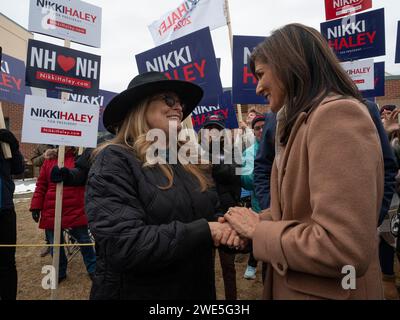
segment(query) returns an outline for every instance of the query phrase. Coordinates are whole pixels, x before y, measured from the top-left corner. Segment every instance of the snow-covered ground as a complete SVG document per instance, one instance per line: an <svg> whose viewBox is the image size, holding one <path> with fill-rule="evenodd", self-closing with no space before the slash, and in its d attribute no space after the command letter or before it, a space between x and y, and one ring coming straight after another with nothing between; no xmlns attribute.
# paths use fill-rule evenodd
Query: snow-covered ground
<svg viewBox="0 0 400 320"><path fill-rule="evenodd" d="M18 180L14 180L15 186L15 190L14 194L16 195L32 193L34 192L36 183L36 178L32 179Z"/></svg>

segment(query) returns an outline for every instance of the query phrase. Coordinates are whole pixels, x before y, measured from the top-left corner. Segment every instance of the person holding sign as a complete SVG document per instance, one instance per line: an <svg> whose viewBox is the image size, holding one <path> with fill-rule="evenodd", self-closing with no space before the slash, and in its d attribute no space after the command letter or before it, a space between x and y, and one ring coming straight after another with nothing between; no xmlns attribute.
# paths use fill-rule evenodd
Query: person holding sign
<svg viewBox="0 0 400 320"><path fill-rule="evenodd" d="M19 143L11 131L4 129L0 129L0 143L5 143L9 144L12 156L12 159L6 159L0 147L0 244L5 245L15 245L17 240L16 215L14 208L13 197L15 186L11 175L24 173L24 159L19 150ZM0 300L16 300L17 292L17 272L15 258L16 247L12 248L0 248Z"/></svg>
<svg viewBox="0 0 400 320"><path fill-rule="evenodd" d="M315 29L299 24L289 24L275 31L259 45L255 49L251 57L251 68L258 80L257 93L269 99L272 111L277 113L276 155L271 176L271 208L258 215L245 208L231 208L224 217L240 235L252 240L254 258L269 264L265 281L264 299L382 299L383 295L378 256L377 223L383 196L384 178L384 168L381 146L376 128L357 88L340 64L324 38Z"/></svg>
<svg viewBox="0 0 400 320"><path fill-rule="evenodd" d="M32 212L32 217L35 222L39 223L39 228L44 229L47 238L51 245L54 243L54 227L56 196L56 183L52 182L51 175L53 169L57 164L57 158L47 158L44 162L37 180L34 194L31 201L30 211ZM63 191L62 204L62 220L61 225L63 229L70 228L70 234L76 239L78 243L89 244L92 242L88 232L88 222L85 214L84 205L84 198L85 186L65 186ZM89 277L93 278L96 265L96 257L93 247L89 246L81 246L81 252ZM60 248L60 255L59 282L64 281L67 276L67 269L68 261L63 247ZM77 149L73 147L67 147L65 155L65 167L71 169L76 167L76 157ZM53 256L53 251L51 248L51 253Z"/></svg>
<svg viewBox="0 0 400 320"><path fill-rule="evenodd" d="M206 300L215 299L214 267L213 262L213 246L223 242L231 246L240 246L240 240L228 225L213 221L218 199L206 170L197 165L182 164L168 145L177 141L169 133L181 130L181 121L190 115L203 96L201 87L189 82L169 79L162 73L150 72L141 74L133 79L126 90L113 98L104 111L103 124L112 133L116 133L116 137L93 152L95 159L89 173L85 203L90 227L96 243L97 264L96 273L91 292L91 299L191 299ZM154 139L160 144L154 153ZM159 158L153 157L156 152Z"/></svg>

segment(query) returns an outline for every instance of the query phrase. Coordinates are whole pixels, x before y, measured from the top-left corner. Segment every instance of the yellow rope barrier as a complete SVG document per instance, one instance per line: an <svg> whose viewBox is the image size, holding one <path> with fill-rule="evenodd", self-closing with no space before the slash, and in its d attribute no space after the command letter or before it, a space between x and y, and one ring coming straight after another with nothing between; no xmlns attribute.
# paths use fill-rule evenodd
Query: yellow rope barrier
<svg viewBox="0 0 400 320"><path fill-rule="evenodd" d="M0 248L14 248L35 247L69 247L80 246L78 247L84 246L82 247L89 246L95 246L95 244L94 243L90 243L82 244L75 243L73 244L61 244L57 245L49 244L29 244L3 245L0 244Z"/></svg>

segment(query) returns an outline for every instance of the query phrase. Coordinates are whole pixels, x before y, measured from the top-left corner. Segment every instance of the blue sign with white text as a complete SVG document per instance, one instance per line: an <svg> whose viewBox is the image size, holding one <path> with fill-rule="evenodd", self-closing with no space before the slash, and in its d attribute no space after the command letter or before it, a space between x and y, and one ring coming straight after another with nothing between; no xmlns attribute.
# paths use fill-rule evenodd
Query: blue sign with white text
<svg viewBox="0 0 400 320"><path fill-rule="evenodd" d="M4 54L2 56L0 78L0 101L3 101L17 104L22 105L24 104L25 94L30 94L31 90L25 87L25 66L24 62L8 55Z"/></svg>
<svg viewBox="0 0 400 320"><path fill-rule="evenodd" d="M152 71L163 72L169 79L189 81L199 85L204 91L204 97L215 97L222 94L222 86L210 32L209 28L205 28L155 48L139 54L135 56L138 68L140 74Z"/></svg>
<svg viewBox="0 0 400 320"><path fill-rule="evenodd" d="M327 22L321 23L321 32L327 40L339 59L339 60L344 61L361 59L385 55L385 27L384 8L343 18Z"/></svg>
<svg viewBox="0 0 400 320"><path fill-rule="evenodd" d="M250 69L249 60L251 53L255 47L265 39L264 37L248 36L233 36L233 82L232 86L233 96L233 104L265 104L267 103L264 97L258 96L256 94L257 79L255 78Z"/></svg>
<svg viewBox="0 0 400 320"><path fill-rule="evenodd" d="M375 88L371 90L366 90L361 92L364 98L369 98L383 96L385 95L385 64L384 62L380 62L378 63L374 63L374 82Z"/></svg>
<svg viewBox="0 0 400 320"><path fill-rule="evenodd" d="M194 109L192 113L192 121L194 130L197 132L200 130L207 116L212 114L224 116L226 128L233 129L238 128L238 124L236 114L232 102L232 98L231 91L225 91L222 95L216 98L210 98L204 99L200 102L199 106Z"/></svg>

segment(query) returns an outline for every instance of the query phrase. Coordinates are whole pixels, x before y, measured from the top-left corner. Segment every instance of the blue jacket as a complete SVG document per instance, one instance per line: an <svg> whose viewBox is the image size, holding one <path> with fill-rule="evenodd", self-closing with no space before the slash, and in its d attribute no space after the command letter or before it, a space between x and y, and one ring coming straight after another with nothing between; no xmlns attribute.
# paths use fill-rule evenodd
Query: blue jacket
<svg viewBox="0 0 400 320"><path fill-rule="evenodd" d="M241 183L243 188L247 190L251 191L251 200L252 210L258 213L261 211L259 203L254 191L254 163L255 157L259 149L260 144L256 139L255 143L244 151L242 158L244 162L244 166L241 177Z"/></svg>
<svg viewBox="0 0 400 320"><path fill-rule="evenodd" d="M364 104L365 103L370 113L372 119L377 129L380 138L382 150L383 154L385 175L384 188L384 196L382 202L379 218L378 227L382 223L389 210L393 195L395 191L395 187L396 183L395 178L397 174L398 168L392 148L391 148L389 140L382 123L377 105L373 102L368 100L364 100Z"/></svg>
<svg viewBox="0 0 400 320"><path fill-rule="evenodd" d="M256 195L260 203L261 209L266 209L270 207L270 178L273 162L275 155L275 141L276 115L271 113L267 113L263 134L263 138L261 142L259 151L255 160L254 175L254 184ZM373 102L366 100L364 102L368 109L372 119L375 125L380 138L384 162L385 173L384 190L384 196L382 203L379 217L378 226L381 224L388 212L393 195L395 191L395 179L398 169L395 158L381 120L377 105Z"/></svg>
<svg viewBox="0 0 400 320"><path fill-rule="evenodd" d="M18 151L12 154L12 158L7 160L5 159L0 147L0 215L3 210L9 210L14 208L13 200L13 196L15 185L12 179L12 174L22 174L24 171L24 159L21 153Z"/></svg>
<svg viewBox="0 0 400 320"><path fill-rule="evenodd" d="M276 119L276 113L265 113L265 122L263 130L263 135L257 155L254 162L254 190L261 209L261 211L270 207L270 177L272 169L272 165L275 157L275 141Z"/></svg>

